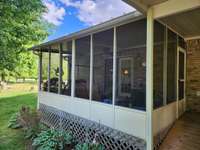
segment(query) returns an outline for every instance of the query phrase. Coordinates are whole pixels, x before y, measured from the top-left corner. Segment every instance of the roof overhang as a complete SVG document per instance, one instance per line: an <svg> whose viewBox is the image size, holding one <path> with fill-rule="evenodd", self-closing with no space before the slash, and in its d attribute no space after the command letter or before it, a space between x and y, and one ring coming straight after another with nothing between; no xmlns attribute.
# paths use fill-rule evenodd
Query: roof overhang
<svg viewBox="0 0 200 150"><path fill-rule="evenodd" d="M61 43L64 41L68 41L79 38L96 33L102 31L109 29L134 21L139 20L143 18L145 18L145 16L139 12L137 11L135 11L127 14L113 19L97 25L71 34L58 38L54 40L49 41L35 46L30 48L30 50L41 51L45 50L50 46Z"/></svg>
<svg viewBox="0 0 200 150"><path fill-rule="evenodd" d="M135 8L139 11L146 15L147 11L151 8L153 12L153 18L159 20L186 39L190 39L196 37L200 37L200 27L199 29L200 23L200 0L123 0Z"/></svg>

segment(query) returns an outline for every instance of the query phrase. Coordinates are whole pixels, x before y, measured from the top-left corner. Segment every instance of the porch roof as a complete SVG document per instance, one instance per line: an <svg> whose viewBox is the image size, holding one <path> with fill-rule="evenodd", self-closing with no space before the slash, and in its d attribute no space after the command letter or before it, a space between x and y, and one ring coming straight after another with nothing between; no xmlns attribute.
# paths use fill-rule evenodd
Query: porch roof
<svg viewBox="0 0 200 150"><path fill-rule="evenodd" d="M30 50L36 50L34 51L46 49L46 47L63 42L64 41L71 41L69 40L80 38L94 33L106 30L114 27L115 26L119 26L128 23L132 21L135 21L141 19L145 17L144 15L137 11L136 11L129 13L119 17L113 19L105 22L88 28L71 34L64 36L61 37L54 40L49 41L32 47L31 46Z"/></svg>
<svg viewBox="0 0 200 150"><path fill-rule="evenodd" d="M152 7L153 13L153 15L154 19L158 19L159 20L165 24L170 28L181 35L183 37L187 40L187 39L196 38L200 38L200 27L199 29L200 23L200 0L123 0L141 12L146 15L148 9Z"/></svg>

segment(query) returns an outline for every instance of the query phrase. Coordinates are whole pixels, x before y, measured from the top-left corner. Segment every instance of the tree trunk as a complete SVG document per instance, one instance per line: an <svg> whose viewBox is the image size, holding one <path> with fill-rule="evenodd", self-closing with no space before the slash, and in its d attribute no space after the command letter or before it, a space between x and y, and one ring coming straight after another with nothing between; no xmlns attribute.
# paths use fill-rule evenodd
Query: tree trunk
<svg viewBox="0 0 200 150"><path fill-rule="evenodd" d="M4 82L5 82L5 74L3 73L1 73L1 81Z"/></svg>

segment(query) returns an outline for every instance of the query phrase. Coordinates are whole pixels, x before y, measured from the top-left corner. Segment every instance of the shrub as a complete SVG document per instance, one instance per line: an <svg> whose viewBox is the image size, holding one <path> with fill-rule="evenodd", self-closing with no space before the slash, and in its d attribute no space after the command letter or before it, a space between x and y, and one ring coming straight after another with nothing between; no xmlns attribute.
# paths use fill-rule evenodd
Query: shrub
<svg viewBox="0 0 200 150"><path fill-rule="evenodd" d="M96 143L84 143L80 144L77 144L75 148L75 150L104 150L104 148L102 144Z"/></svg>
<svg viewBox="0 0 200 150"><path fill-rule="evenodd" d="M30 108L28 107L23 106L20 111L20 118L19 116L20 123L22 126L25 132L25 138L28 139L34 139L37 135L37 134L41 132L40 113L38 111L34 110L30 110Z"/></svg>
<svg viewBox="0 0 200 150"><path fill-rule="evenodd" d="M19 118L20 114L18 113L16 113L12 115L9 120L8 124L8 128L17 129L22 127L22 125L20 123Z"/></svg>
<svg viewBox="0 0 200 150"><path fill-rule="evenodd" d="M73 143L73 137L71 133L72 132L66 132L59 130L53 129L49 129L45 131L43 131L33 140L33 144L32 145L37 147L38 150L62 150L66 147L68 146L69 148Z"/></svg>

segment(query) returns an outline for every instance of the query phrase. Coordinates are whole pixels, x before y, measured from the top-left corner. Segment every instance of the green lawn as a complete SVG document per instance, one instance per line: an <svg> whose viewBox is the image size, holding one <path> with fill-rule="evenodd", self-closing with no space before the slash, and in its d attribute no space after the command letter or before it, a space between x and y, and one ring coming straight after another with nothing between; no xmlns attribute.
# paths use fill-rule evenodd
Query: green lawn
<svg viewBox="0 0 200 150"><path fill-rule="evenodd" d="M7 128L8 121L11 115L16 112L24 105L29 106L32 108L36 108L37 97L36 88L34 91L32 87L32 85L26 84L18 84L16 85L11 85L11 87L9 87L9 89L1 91L0 94L0 150L24 150L25 148L25 144L23 138L23 132L19 130L16 130ZM29 90L29 88L32 89L32 90Z"/></svg>

